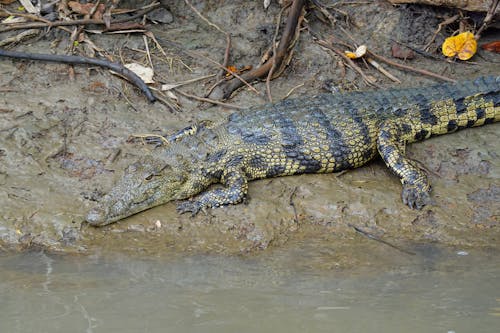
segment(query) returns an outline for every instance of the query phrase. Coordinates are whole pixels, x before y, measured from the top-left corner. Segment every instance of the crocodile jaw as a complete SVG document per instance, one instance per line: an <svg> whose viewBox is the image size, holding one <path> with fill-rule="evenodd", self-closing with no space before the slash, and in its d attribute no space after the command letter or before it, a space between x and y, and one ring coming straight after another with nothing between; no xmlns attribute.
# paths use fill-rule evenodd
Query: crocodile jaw
<svg viewBox="0 0 500 333"><path fill-rule="evenodd" d="M114 186L109 193L105 195L95 207L89 211L86 217L86 221L90 224L96 226L103 226L117 221L151 208L173 200L186 198L183 194L183 187L189 174L186 170L175 163L168 163L162 159L158 159L148 155L127 167L123 176Z"/></svg>
<svg viewBox="0 0 500 333"><path fill-rule="evenodd" d="M89 211L86 217L86 221L90 224L96 226L102 226L110 224L148 209L172 200L174 200L166 197L160 197L160 193L157 192L157 195L149 197L145 200L138 202L134 202L133 198L126 193L116 201L114 196L109 194L104 197L100 203Z"/></svg>

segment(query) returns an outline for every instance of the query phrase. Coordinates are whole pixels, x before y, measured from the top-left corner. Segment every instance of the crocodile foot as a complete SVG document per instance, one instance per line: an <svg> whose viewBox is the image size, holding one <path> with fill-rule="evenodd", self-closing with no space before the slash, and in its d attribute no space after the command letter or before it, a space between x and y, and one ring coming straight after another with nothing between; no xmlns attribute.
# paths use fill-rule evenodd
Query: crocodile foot
<svg viewBox="0 0 500 333"><path fill-rule="evenodd" d="M414 185L407 184L403 185L402 198L403 203L407 205L412 209L416 209L420 210L426 205L430 203L430 188L426 190Z"/></svg>
<svg viewBox="0 0 500 333"><path fill-rule="evenodd" d="M199 201L193 200L186 200L179 203L176 208L178 213L182 214L186 213L191 212L191 215L194 216L203 208L203 206Z"/></svg>

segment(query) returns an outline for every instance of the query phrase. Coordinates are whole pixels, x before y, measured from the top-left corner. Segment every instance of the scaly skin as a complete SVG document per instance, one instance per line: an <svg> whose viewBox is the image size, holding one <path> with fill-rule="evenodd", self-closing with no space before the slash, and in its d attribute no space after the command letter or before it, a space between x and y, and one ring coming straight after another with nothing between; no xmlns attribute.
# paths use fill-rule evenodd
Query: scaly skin
<svg viewBox="0 0 500 333"><path fill-rule="evenodd" d="M419 209L429 202L430 185L425 172L403 154L406 144L465 128L500 121L500 76L482 78L457 84L443 84L430 87L380 91L356 92L282 101L276 104L257 107L232 114L218 124L206 122L186 128L167 138L171 143L155 149L154 156L147 156L128 167L123 178L116 185L86 217L91 225L105 225L158 205L174 200L187 199L178 204L178 211L196 213L201 209L239 203L246 196L249 180L306 173L319 173L336 172L361 166L379 154L388 166L400 179L403 185L402 200L411 208ZM208 188L215 183L221 183L222 187Z"/></svg>

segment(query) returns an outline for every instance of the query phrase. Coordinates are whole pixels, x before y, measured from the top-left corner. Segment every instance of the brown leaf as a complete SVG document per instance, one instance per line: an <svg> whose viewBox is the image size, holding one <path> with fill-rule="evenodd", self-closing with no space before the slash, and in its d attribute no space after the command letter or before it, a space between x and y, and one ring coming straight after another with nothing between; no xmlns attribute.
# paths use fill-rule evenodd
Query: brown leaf
<svg viewBox="0 0 500 333"><path fill-rule="evenodd" d="M413 59L415 55L414 51L405 47L401 47L398 43L394 43L391 48L393 58L404 59Z"/></svg>
<svg viewBox="0 0 500 333"><path fill-rule="evenodd" d="M485 44L482 45L481 48L488 51L493 52L500 53L500 41L495 41L493 42L492 42Z"/></svg>
<svg viewBox="0 0 500 333"><path fill-rule="evenodd" d="M94 7L95 5L94 3L80 4L79 2L75 1L70 1L69 0L68 5L72 11L78 14L85 15L90 15L90 13ZM105 10L105 5L100 3L92 16L92 18L97 19L102 19L103 14Z"/></svg>

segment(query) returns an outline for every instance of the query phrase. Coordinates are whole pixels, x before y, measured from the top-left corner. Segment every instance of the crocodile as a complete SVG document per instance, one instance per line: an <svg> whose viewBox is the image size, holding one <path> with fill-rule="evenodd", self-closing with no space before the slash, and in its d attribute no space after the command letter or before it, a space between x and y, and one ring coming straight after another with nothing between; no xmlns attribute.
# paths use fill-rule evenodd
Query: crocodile
<svg viewBox="0 0 500 333"><path fill-rule="evenodd" d="M402 201L412 209L420 209L430 202L431 187L425 171L413 160L405 156L405 148L407 144L466 128L497 122L500 118L500 76L487 76L468 81L413 88L353 92L334 94L323 94L306 98L286 99L277 103L254 107L233 113L216 122L203 121L161 138L164 143L126 168L123 176L85 217L89 224L99 226L106 225L155 206L174 200L181 200L177 206L178 212L196 214L203 209L240 203L247 193L249 180L306 173L329 173L360 167L379 155L388 167L402 182Z"/></svg>

